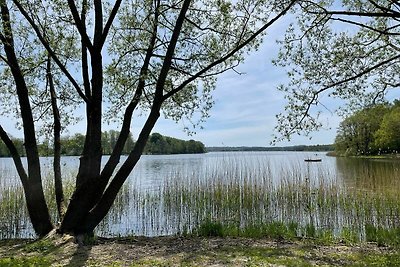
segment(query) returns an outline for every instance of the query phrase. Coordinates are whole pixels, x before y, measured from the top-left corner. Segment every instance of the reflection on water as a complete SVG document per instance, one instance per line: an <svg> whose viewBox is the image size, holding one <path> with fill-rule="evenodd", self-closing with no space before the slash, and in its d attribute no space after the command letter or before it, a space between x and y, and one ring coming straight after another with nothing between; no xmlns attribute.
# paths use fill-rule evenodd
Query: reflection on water
<svg viewBox="0 0 400 267"><path fill-rule="evenodd" d="M97 230L98 234L107 236L126 235L167 235L189 231L207 219L218 220L243 226L272 221L295 222L303 224L312 224L320 228L328 227L337 230L344 227L369 223L380 226L390 227L399 218L400 206L396 204L381 211L371 196L387 194L388 190L395 192L399 189L399 162L394 160L372 160L326 157L325 153L297 152L229 152L192 155L144 155L123 187L112 209ZM28 237L33 235L26 210L20 208L25 204L17 174L10 158L0 159L0 201L5 204L0 205L0 238L13 237ZM42 171L46 177L45 186L50 205L54 211L52 216L56 216L51 175L52 164L50 158L42 158ZM79 161L79 157L63 157L62 162L65 184L72 185ZM309 158L321 158L323 162L303 162ZM346 192L351 189L360 192L367 192L365 196ZM386 213L390 213L391 219L386 219ZM366 208L362 205L371 205Z"/></svg>
<svg viewBox="0 0 400 267"><path fill-rule="evenodd" d="M372 159L350 158L339 158L334 159L336 160L336 166L337 174L347 186L376 192L390 190L398 190L400 187L400 160L396 159Z"/></svg>

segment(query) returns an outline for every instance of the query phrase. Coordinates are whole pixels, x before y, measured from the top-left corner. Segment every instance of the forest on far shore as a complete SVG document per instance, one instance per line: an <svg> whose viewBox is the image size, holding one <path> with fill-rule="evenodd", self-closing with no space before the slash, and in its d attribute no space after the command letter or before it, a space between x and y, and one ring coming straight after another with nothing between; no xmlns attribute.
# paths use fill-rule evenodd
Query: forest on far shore
<svg viewBox="0 0 400 267"><path fill-rule="evenodd" d="M400 150L400 101L395 100L392 104L383 104L375 105L365 108L353 113L342 121L338 130L335 142L335 150L337 155L346 156L369 155L390 154L394 153L397 154Z"/></svg>
<svg viewBox="0 0 400 267"><path fill-rule="evenodd" d="M145 149L144 154L184 154L205 153L206 151L204 144L199 141L191 140L187 141L162 135L158 133L152 133L150 136ZM77 156L81 155L84 143L85 137L83 134L78 133L72 136L68 136L61 138L61 154L65 156ZM118 131L111 130L102 133L102 147L104 155L110 155L116 143L119 133ZM53 155L53 145L52 141L48 139L39 143L38 147L40 156L49 156ZM124 155L128 154L133 149L135 142L130 134L123 150ZM25 151L22 139L12 138L13 141L20 155L25 156ZM11 156L5 144L0 139L0 157L9 157Z"/></svg>

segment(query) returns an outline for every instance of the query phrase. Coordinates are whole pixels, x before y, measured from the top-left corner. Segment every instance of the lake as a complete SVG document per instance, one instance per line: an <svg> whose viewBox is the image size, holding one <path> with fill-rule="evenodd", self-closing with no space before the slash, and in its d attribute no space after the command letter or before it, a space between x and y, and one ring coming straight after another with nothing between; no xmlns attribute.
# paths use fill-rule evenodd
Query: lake
<svg viewBox="0 0 400 267"><path fill-rule="evenodd" d="M370 223L377 226L390 227L399 221L400 207L396 205L389 209L378 206L376 198L394 196L387 201L393 202L400 187L400 161L387 159L358 159L327 157L324 152L213 152L205 154L181 155L144 155L125 184L112 209L102 224L97 227L97 234L105 236L147 235L145 236L168 235L192 231L205 220L214 220L236 224L242 227L268 221L297 222L302 225L314 225L320 229L329 228L337 232L356 223L363 225ZM0 199L3 203L0 207L0 238L19 237L33 237L33 232L25 211L20 183L11 158L0 158ZM62 169L66 186L71 189L79 161L79 157L62 157ZM41 158L43 175L46 179L45 186L51 208L55 206L52 194L51 169L51 158ZM304 159L322 158L322 162L305 162ZM370 205L361 211L357 210L360 203Z"/></svg>

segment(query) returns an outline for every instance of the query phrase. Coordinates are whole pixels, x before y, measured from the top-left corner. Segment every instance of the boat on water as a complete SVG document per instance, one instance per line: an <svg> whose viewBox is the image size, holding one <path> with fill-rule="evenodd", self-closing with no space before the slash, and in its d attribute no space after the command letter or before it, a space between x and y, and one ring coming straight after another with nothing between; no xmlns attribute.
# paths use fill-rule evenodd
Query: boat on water
<svg viewBox="0 0 400 267"><path fill-rule="evenodd" d="M323 160L319 158L315 158L317 159L304 159L305 162L320 162Z"/></svg>

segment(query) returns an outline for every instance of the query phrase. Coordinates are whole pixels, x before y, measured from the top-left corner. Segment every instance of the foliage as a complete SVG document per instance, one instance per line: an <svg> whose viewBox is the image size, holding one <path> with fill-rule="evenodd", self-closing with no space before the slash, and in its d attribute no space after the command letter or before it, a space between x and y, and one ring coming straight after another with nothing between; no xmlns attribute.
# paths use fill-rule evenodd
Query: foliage
<svg viewBox="0 0 400 267"><path fill-rule="evenodd" d="M400 151L400 106L395 106L391 111L384 115L382 122L379 129L375 134L376 141L375 142L377 146L387 153Z"/></svg>
<svg viewBox="0 0 400 267"><path fill-rule="evenodd" d="M34 252L45 253L55 249L56 247L52 241L51 240L43 239L41 240L35 241L25 246L24 251L28 252Z"/></svg>
<svg viewBox="0 0 400 267"><path fill-rule="evenodd" d="M0 266L3 267L20 267L18 266L24 267L28 267L41 266L45 267L47 266L51 266L51 264L50 260L44 257L40 256L35 256L33 257L10 257L0 258Z"/></svg>
<svg viewBox="0 0 400 267"><path fill-rule="evenodd" d="M206 151L204 144L198 141L192 140L187 141L162 135L154 132L150 137L144 151L145 154L182 154L201 153L205 153ZM78 156L82 154L82 152L85 140L85 136L79 133L72 136L68 136L61 138L61 154L68 156ZM119 132L113 130L102 133L102 146L104 155L110 155L115 147ZM53 149L50 140L45 140L39 144L39 154L42 156L49 156L53 155ZM122 151L122 155L128 155L134 147L135 142L130 134ZM0 157L10 157L11 155L4 143L0 139ZM24 155L24 149L22 140L18 139L13 139L20 155Z"/></svg>
<svg viewBox="0 0 400 267"><path fill-rule="evenodd" d="M224 227L221 222L214 222L210 219L207 219L206 221L201 224L195 232L198 236L209 237L222 237L227 234L223 232L224 228Z"/></svg>
<svg viewBox="0 0 400 267"><path fill-rule="evenodd" d="M385 102L385 97L388 91L399 86L399 71L400 65L399 42L399 4L395 1L360 0L354 1L335 1L315 0L317 1L303 1L295 11L297 23L291 25L284 39L280 41L281 49L278 58L273 62L277 65L286 68L289 79L288 83L281 85L279 89L285 93L288 102L283 113L278 115L278 124L277 129L281 135L276 139L288 138L295 133L308 135L312 131L328 125L321 118L322 112L335 110L339 115L345 115L369 106Z"/></svg>
<svg viewBox="0 0 400 267"><path fill-rule="evenodd" d="M174 0L170 1L153 0L129 1L69 1L14 0L0 2L0 40L2 44L0 70L2 85L0 90L2 114L16 117L19 127L23 128L24 146L28 168L21 162L21 154L1 124L0 136L10 152L26 194L26 201L33 227L39 236L44 236L54 228L43 190L39 149L46 150L52 145L46 143L41 149L37 142L40 130L47 134L54 143L54 176L58 210L61 223L58 232L76 234L91 233L107 214L124 183L141 157L153 128L161 116L175 120L187 120L192 131L206 119L213 104L212 92L215 88L217 75L237 67L249 52L257 50L267 29L289 11L296 4L297 0L277 1ZM60 161L60 133L80 117L74 110L83 111L86 125L86 133L65 146L64 153L81 154L75 188L67 207L63 197ZM108 120L118 121L121 125L118 136L111 134L105 138L102 129L103 123ZM134 138L129 135L132 121L140 114L146 119ZM184 148L188 154L200 148L198 144L191 140ZM134 146L122 163L121 156L126 146ZM163 139L154 135L153 140L164 147ZM106 162L102 161L104 151L111 152Z"/></svg>
<svg viewBox="0 0 400 267"><path fill-rule="evenodd" d="M378 105L360 110L349 116L341 122L335 141L335 150L338 155L348 156L353 155L373 155L397 152L400 148L400 136L398 132L400 125L400 109L399 102L395 101L393 105Z"/></svg>
<svg viewBox="0 0 400 267"><path fill-rule="evenodd" d="M153 133L150 137L145 148L144 153L149 154L183 154L202 153L206 153L204 144L198 141L192 140L186 141L170 137L164 136L158 133Z"/></svg>
<svg viewBox="0 0 400 267"><path fill-rule="evenodd" d="M339 127L335 141L335 149L338 155L363 155L376 154L380 151L375 139L376 139L375 135L381 126L382 120L386 114L390 111L390 107L386 105L379 105L364 109L363 109L346 118L346 119L342 121Z"/></svg>

